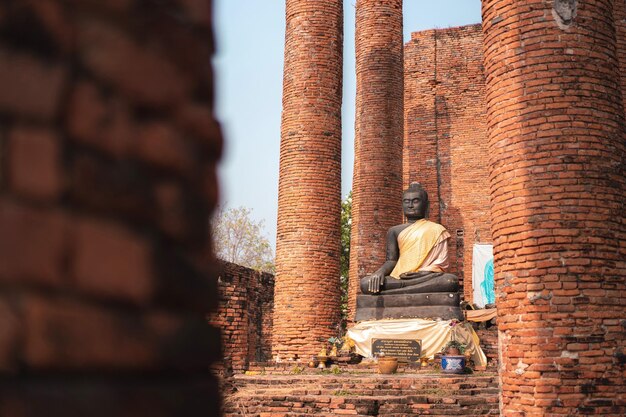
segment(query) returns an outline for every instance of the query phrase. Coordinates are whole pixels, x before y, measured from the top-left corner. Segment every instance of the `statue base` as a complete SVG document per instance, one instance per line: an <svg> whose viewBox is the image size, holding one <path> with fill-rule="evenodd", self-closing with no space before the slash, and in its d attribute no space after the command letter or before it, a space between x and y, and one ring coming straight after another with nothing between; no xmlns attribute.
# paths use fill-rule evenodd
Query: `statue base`
<svg viewBox="0 0 626 417"><path fill-rule="evenodd" d="M460 293L423 293L421 294L383 295L358 295L355 321L410 318L422 318L464 321L464 316L460 306Z"/></svg>

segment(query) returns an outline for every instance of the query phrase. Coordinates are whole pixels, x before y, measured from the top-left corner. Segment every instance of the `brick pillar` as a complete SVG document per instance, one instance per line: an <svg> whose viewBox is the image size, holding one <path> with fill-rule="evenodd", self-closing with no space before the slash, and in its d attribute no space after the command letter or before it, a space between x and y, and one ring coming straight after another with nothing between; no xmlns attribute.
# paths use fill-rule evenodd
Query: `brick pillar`
<svg viewBox="0 0 626 417"><path fill-rule="evenodd" d="M211 2L16 0L0 3L0 143L0 343L0 415L4 417L128 416L147 417L220 415L217 381L207 368L220 357L220 332L206 323L205 314L217 306L216 276L207 223L217 199L216 164L221 151L221 133L213 114L211 63Z"/></svg>
<svg viewBox="0 0 626 417"><path fill-rule="evenodd" d="M342 64L343 9L341 0L322 0L318 1L286 0L286 30L278 210L274 323L273 332L273 356L279 355L283 358L297 355L305 360L318 352L329 336L336 335L340 315L339 302L340 205Z"/></svg>
<svg viewBox="0 0 626 417"><path fill-rule="evenodd" d="M358 0L356 6L356 61L357 83L355 137L355 156L353 180L352 222L348 304L351 318L354 314L360 278L378 269L385 260L386 233L389 227L402 222L401 196L402 192L403 97L403 41L402 0Z"/></svg>
<svg viewBox="0 0 626 417"><path fill-rule="evenodd" d="M626 225L624 214L625 173L623 163L625 155L623 109L619 83L612 1L542 1L485 0L483 4L484 49L487 90L491 193L501 365L501 411L504 416L583 415L624 415L625 381L623 377L625 348L623 296L626 290Z"/></svg>
<svg viewBox="0 0 626 417"><path fill-rule="evenodd" d="M618 0L614 2L614 22L616 27L617 49L619 67L619 71L621 82L621 88L623 105L626 110L626 0Z"/></svg>

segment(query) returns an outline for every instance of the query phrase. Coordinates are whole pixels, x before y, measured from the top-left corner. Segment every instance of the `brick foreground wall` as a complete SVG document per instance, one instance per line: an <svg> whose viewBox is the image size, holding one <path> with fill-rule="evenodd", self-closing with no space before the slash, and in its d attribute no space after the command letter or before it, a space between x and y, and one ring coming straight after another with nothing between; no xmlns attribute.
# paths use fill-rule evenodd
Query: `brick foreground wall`
<svg viewBox="0 0 626 417"><path fill-rule="evenodd" d="M625 205L626 176L624 165L626 141L612 0L572 1L541 1L484 0L483 5L484 52L487 93L490 166L490 191L492 198L492 227L494 242L499 338L501 353L501 410L503 416L535 416L580 415L623 416L626 412L626 383L624 377L626 336L623 304L626 291L626 232Z"/></svg>
<svg viewBox="0 0 626 417"><path fill-rule="evenodd" d="M220 298L218 309L209 318L210 323L221 329L224 358L217 370L226 374L230 374L234 371L241 371L246 370L251 362L263 362L271 359L271 344L272 318L274 294L274 276L270 274L257 272L245 267L225 262L221 266L221 270L218 280L218 291Z"/></svg>
<svg viewBox="0 0 626 417"><path fill-rule="evenodd" d="M212 117L213 83L210 64L212 46L210 1L13 0L0 3L0 256L0 413L3 417L64 416L217 416L219 404L215 378L206 370L220 355L219 332L206 324L205 314L218 304L206 224L217 198L215 164L221 152L220 129Z"/></svg>
<svg viewBox="0 0 626 417"><path fill-rule="evenodd" d="M490 198L488 190L488 160L485 94L483 68L481 24L461 27L416 32L405 46L405 138L403 154L403 173L405 187L413 181L420 181L429 193L430 209L430 219L444 225L452 235L449 244L450 272L457 274L463 283L465 300L472 301L472 253L474 243L491 243L490 218Z"/></svg>

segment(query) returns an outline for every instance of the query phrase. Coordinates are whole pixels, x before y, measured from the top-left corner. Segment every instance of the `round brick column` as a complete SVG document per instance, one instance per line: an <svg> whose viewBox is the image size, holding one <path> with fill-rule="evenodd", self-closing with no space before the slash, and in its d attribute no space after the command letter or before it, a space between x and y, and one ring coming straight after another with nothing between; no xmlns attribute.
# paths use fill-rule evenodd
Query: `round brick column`
<svg viewBox="0 0 626 417"><path fill-rule="evenodd" d="M357 79L355 141L355 156L353 180L352 219L348 306L351 318L354 314L360 278L378 269L385 260L386 233L388 228L402 221L401 197L402 193L403 98L403 41L402 0L358 0L356 4L356 67Z"/></svg>
<svg viewBox="0 0 626 417"><path fill-rule="evenodd" d="M340 315L339 281L340 227L342 62L343 10L341 0L286 0L286 33L280 159L275 296L273 327L273 356L284 358L297 357L309 361L310 355L317 354L328 338L337 334Z"/></svg>
<svg viewBox="0 0 626 417"><path fill-rule="evenodd" d="M499 334L501 354L501 411L503 416L584 415L624 415L624 368L625 342L623 301L626 288L626 224L624 214L625 173L624 114L619 84L612 1L484 0L483 5L484 56L487 88L490 176Z"/></svg>

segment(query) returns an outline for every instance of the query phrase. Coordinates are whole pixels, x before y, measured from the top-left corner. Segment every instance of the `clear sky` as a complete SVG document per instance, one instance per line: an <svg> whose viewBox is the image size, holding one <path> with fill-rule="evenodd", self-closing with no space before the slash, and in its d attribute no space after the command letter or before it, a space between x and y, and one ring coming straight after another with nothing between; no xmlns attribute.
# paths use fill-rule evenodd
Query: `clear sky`
<svg viewBox="0 0 626 417"><path fill-rule="evenodd" d="M221 183L221 203L227 207L244 206L253 209L252 216L255 221L264 220L266 236L274 246L276 229L283 62L285 22L285 0L214 0L217 52L214 62L216 74L216 114L222 125L226 141L225 154L219 170ZM480 22L480 0L404 0L404 40L409 41L411 32L436 28L454 27ZM356 87L354 42L355 0L345 0L344 5L344 83L342 121L342 196L347 195L351 188L354 152L354 120Z"/></svg>

